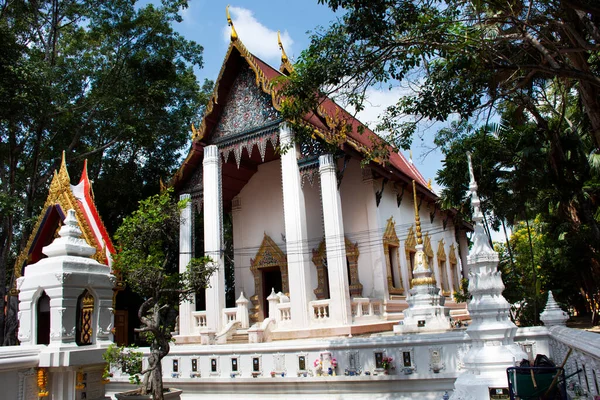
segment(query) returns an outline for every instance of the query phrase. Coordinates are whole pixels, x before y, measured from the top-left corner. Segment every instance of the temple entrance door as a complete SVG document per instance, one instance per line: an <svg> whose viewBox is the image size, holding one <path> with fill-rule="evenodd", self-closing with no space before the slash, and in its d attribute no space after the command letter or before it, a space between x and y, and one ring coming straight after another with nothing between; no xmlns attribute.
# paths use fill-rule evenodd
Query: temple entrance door
<svg viewBox="0 0 600 400"><path fill-rule="evenodd" d="M123 346L128 345L128 310L115 310L114 315L114 322L115 332L114 339L115 343L119 346Z"/></svg>
<svg viewBox="0 0 600 400"><path fill-rule="evenodd" d="M263 296L262 303L263 301L264 318L268 318L269 314L269 304L267 298L271 293L273 288L276 294L283 291L282 284L282 280L281 271L279 266L275 266L261 269L263 285Z"/></svg>

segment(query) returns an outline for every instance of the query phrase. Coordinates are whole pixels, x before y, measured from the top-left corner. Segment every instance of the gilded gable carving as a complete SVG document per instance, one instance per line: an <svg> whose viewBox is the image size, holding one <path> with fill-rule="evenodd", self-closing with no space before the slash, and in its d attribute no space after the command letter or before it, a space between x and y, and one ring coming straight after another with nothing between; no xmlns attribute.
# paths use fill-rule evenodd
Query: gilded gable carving
<svg viewBox="0 0 600 400"><path fill-rule="evenodd" d="M212 138L215 140L230 135L234 135L246 131L255 129L277 120L279 116L273 105L271 96L265 93L257 86L255 74L248 65L243 65L238 75L234 80L224 107L219 120L214 129Z"/></svg>

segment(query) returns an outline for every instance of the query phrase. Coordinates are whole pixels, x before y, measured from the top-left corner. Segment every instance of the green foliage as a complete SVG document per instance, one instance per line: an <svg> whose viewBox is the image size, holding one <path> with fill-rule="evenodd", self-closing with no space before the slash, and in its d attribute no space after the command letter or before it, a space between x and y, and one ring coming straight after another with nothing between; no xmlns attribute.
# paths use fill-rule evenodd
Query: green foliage
<svg viewBox="0 0 600 400"><path fill-rule="evenodd" d="M129 376L130 383L138 385L141 383L140 376L142 369L142 363L143 353L136 351L136 347L128 347L122 346L120 347L115 344L111 344L103 355L103 359L107 362L103 375L103 379L108 379L113 376L111 372L111 368L117 368L121 370L121 372Z"/></svg>
<svg viewBox="0 0 600 400"><path fill-rule="evenodd" d="M180 302L190 300L194 293L206 288L210 277L216 268L209 257L192 258L184 272L180 274L178 266L178 236L181 210L187 205L187 201L177 201L173 199L173 189L168 189L161 193L140 201L138 209L125 219L115 234L118 251L113 264L113 269L119 273L135 293L140 295L145 300L137 314L143 326L136 330L141 333L150 344L151 354L149 358L149 366L144 378L143 392L162 393L162 371L158 366L163 358L168 354L177 312L176 308Z"/></svg>
<svg viewBox="0 0 600 400"><path fill-rule="evenodd" d="M48 186L54 170L58 168L64 149L73 181L80 176L84 159L89 159L89 177L94 183L95 199L104 222L110 233L114 232L123 218L137 207L137 201L159 190L159 178L171 176L180 158L180 152L189 140L189 127L202 113L212 86L207 80L201 88L194 74L194 69L203 67L202 46L187 40L173 30L173 25L181 21L180 11L187 7L187 0L166 0L154 3L118 0L103 1L77 0L59 1L42 0L37 2L17 1L0 1L0 160L0 270L0 282L13 265L16 255L24 246L47 195ZM4 286L0 286L0 309L4 298ZM0 317L0 342L4 331Z"/></svg>
<svg viewBox="0 0 600 400"><path fill-rule="evenodd" d="M453 293L453 297L456 303L464 303L468 302L471 298L472 297L468 290L468 286L469 282L468 279L462 278L460 284L460 291L457 291Z"/></svg>
<svg viewBox="0 0 600 400"><path fill-rule="evenodd" d="M571 279L546 281L536 278L533 267L530 288L533 293L551 284L574 304L582 304L598 318L600 306L600 212L598 208L598 150L600 146L600 23L600 9L587 0L563 1L536 0L527 2L412 0L318 0L334 10L341 9L341 16L332 25L313 34L310 47L301 54L294 73L283 81L284 117L294 122L301 140L309 140L313 132L302 123L303 117L314 111L327 95L359 111L365 108L367 88L401 89L399 99L380 116L377 131L396 147L409 148L421 121L455 121L437 134L436 142L446 157L444 168L439 174L439 183L446 186L441 199L443 207L455 207L469 220L469 202L465 194L468 184L465 151L472 152L487 228L509 227L521 221L532 221L538 215L547 240L538 245L560 247L552 262L540 266L561 272L548 274L557 277L569 272L578 281L574 288ZM341 121L327 140L334 146L344 139L348 122ZM384 159L385 146L377 146L367 157ZM489 123L501 117L499 124Z"/></svg>

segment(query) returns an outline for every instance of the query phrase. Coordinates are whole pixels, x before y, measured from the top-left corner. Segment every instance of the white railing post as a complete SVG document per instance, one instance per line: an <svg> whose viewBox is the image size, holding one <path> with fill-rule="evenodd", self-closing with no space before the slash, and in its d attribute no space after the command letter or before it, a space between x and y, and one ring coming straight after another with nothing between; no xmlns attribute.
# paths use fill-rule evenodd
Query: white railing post
<svg viewBox="0 0 600 400"><path fill-rule="evenodd" d="M274 320L278 320L278 314L277 305L279 302L279 297L275 294L274 289L273 287L271 293L267 298L267 299L269 306L269 313L268 317Z"/></svg>
<svg viewBox="0 0 600 400"><path fill-rule="evenodd" d="M244 297L243 290L239 297L236 301L237 309L237 313L236 318L241 324L241 328L245 329L249 327L249 320L248 305L249 301Z"/></svg>

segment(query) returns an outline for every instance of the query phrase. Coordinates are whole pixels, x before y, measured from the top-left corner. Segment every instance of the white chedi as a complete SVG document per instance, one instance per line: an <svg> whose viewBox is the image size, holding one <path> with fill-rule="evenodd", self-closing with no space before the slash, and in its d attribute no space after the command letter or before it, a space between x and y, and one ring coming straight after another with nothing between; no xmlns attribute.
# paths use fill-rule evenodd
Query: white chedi
<svg viewBox="0 0 600 400"><path fill-rule="evenodd" d="M546 306L544 310L540 315L540 319L546 327L557 326L565 326L569 316L565 311L563 311L555 300L551 290L548 292L548 298Z"/></svg>
<svg viewBox="0 0 600 400"><path fill-rule="evenodd" d="M482 224L483 216L477 191L477 186L474 176L470 154L468 154L470 179L471 202L473 209L474 232L472 239L474 243L468 255L467 264L469 271L469 292L473 297L468 303L468 308L472 321L466 332L472 340L472 346L464 358L465 371L459 376L455 383L455 390L451 398L455 400L473 400L489 398L489 388L508 387L506 369L527 356L514 341L517 327L509 318L510 305L502 295L504 288L500 273L497 269L499 257L490 245Z"/></svg>

